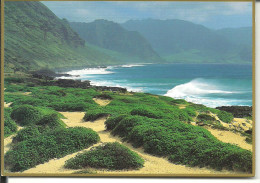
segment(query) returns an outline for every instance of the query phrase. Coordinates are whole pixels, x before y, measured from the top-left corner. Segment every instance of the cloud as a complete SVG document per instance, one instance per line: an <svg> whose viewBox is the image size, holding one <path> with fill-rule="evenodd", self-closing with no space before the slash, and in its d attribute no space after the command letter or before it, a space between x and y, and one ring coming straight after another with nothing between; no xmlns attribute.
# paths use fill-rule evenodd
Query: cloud
<svg viewBox="0 0 260 183"><path fill-rule="evenodd" d="M144 19L148 18L159 19L180 19L194 22L195 23L205 23L210 21L217 16L221 17L222 21L224 16L228 17L235 16L247 16L251 15L252 9L252 2L198 2L154 1L103 1L59 1L61 2L46 1L42 2L49 7L57 16L68 19L70 21L79 21L88 22L93 21L96 19L106 19L121 23L126 21L130 19Z"/></svg>

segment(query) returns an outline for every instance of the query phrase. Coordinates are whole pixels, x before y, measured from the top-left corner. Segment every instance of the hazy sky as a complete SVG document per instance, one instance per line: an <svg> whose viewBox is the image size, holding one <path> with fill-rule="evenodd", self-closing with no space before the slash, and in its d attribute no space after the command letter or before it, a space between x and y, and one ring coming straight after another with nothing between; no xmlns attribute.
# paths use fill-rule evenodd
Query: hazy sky
<svg viewBox="0 0 260 183"><path fill-rule="evenodd" d="M113 1L106 2L90 1L51 1L43 1L43 3L59 17L68 19L69 21L82 22L90 22L99 19L105 19L120 23L124 22L131 19L145 19L149 18L166 20L164 19L178 19L185 20L204 25L208 27L216 29L230 27L237 27L252 26L252 2L173 2L165 1L167 2L153 1L149 2L141 1L127 2L123 1L119 2Z"/></svg>

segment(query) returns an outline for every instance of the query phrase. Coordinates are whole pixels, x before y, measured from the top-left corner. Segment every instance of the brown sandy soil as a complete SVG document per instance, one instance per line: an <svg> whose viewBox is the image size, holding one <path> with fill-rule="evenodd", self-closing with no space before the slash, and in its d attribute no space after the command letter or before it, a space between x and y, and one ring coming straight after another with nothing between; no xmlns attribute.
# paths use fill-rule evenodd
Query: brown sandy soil
<svg viewBox="0 0 260 183"><path fill-rule="evenodd" d="M101 106L105 106L109 104L111 101L112 100L105 100L97 98L93 98L94 101Z"/></svg>
<svg viewBox="0 0 260 183"><path fill-rule="evenodd" d="M12 102L8 103L4 102L4 107L6 108L11 107L9 106L13 103Z"/></svg>
<svg viewBox="0 0 260 183"><path fill-rule="evenodd" d="M8 137L4 138L4 154L10 149L13 137L16 136L14 135L16 134L12 135Z"/></svg>
<svg viewBox="0 0 260 183"><path fill-rule="evenodd" d="M232 122L233 129L234 128L235 128L239 130L245 131L251 129L252 129L252 120L250 120L243 118L234 118Z"/></svg>
<svg viewBox="0 0 260 183"><path fill-rule="evenodd" d="M29 95L33 92L24 92L23 95Z"/></svg>
<svg viewBox="0 0 260 183"><path fill-rule="evenodd" d="M180 104L178 105L179 109L185 109L186 107L186 105L184 104Z"/></svg>
<svg viewBox="0 0 260 183"><path fill-rule="evenodd" d="M230 122L232 123L226 123L220 120L216 114L210 113L210 114L213 118L214 116L216 120L219 120L223 127L225 127L229 129L234 130L234 129L240 131L246 131L250 129L252 129L253 125L252 127L253 121L245 118L235 118Z"/></svg>
<svg viewBox="0 0 260 183"><path fill-rule="evenodd" d="M67 125L69 127L81 126L91 128L98 133L101 139L101 143L108 142L119 142L123 144L140 155L145 161L144 167L139 170L123 171L94 170L98 173L105 174L148 174L146 175L153 174L173 174L171 175L178 174L235 174L235 172L223 171L215 171L210 169L204 168L194 168L188 167L181 165L177 165L170 163L167 159L153 156L144 152L142 148L134 148L128 143L122 143L121 139L117 137L113 136L107 131L105 131L105 127L104 123L107 118L102 118L97 120L93 122L84 122L82 119L85 113L81 112L60 112L68 119L62 119ZM39 165L34 168L24 171L24 173L67 173L71 173L79 171L65 169L63 166L66 160L70 158L75 156L79 152L66 156L63 158L50 160L49 162Z"/></svg>
<svg viewBox="0 0 260 183"><path fill-rule="evenodd" d="M235 133L230 131L219 130L219 129L206 128L209 132L219 140L226 143L230 143L238 146L244 149L246 149L252 151L252 145L247 143L245 140L246 138L245 136L241 136L239 133Z"/></svg>
<svg viewBox="0 0 260 183"><path fill-rule="evenodd" d="M11 147L11 145L13 137L17 134L14 134L8 137L4 138L4 155ZM18 131L22 129L23 127L18 126Z"/></svg>

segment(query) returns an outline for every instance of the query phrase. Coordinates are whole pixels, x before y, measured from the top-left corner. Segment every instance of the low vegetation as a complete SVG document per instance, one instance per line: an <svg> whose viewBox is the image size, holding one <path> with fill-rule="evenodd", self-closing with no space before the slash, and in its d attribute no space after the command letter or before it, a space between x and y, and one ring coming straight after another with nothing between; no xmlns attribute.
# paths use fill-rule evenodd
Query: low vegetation
<svg viewBox="0 0 260 183"><path fill-rule="evenodd" d="M9 102L13 102L10 109L11 117L20 125L25 126L23 131L19 132L15 138L15 144L11 150L7 152L5 161L12 171L22 171L52 158L64 156L69 153L77 151L97 142L99 138L96 136L94 141L88 140L87 135L85 140L82 139L81 130L76 133L76 129L66 129L64 124L60 119L62 116L54 110L63 111L85 111L84 121L93 121L101 117L105 117L109 116L105 123L107 129L114 135L118 135L124 140L129 142L135 147L143 147L146 152L151 154L168 158L171 162L184 165L215 168L219 170L222 169L237 170L247 172L252 172L252 152L243 149L235 145L220 142L205 129L199 126L195 126L188 124L191 122L201 122L207 125L218 128L222 128L222 125L212 116L217 116L222 121L228 123L232 121L233 117L230 113L200 105L191 103L181 100L176 100L168 97L142 93L132 93L129 96L127 93L105 92L94 89L68 88L64 88L55 86L37 86L31 87L23 83L19 83L14 79L6 84L7 89L13 82L21 87L16 87L14 92L5 92L5 99ZM100 106L94 102L93 98L102 98L112 100L107 106ZM103 162L99 166L105 168L116 169L112 163ZM97 158L104 155L101 149L96 152L98 156L91 155ZM30 92L30 95L23 95L23 91ZM90 164L95 160L87 158ZM91 132L92 136L97 133ZM180 105L184 106L180 110ZM246 141L251 141L250 137ZM71 167L75 166L72 162ZM31 115L22 115L29 113ZM33 136L38 133L37 137Z"/></svg>
<svg viewBox="0 0 260 183"><path fill-rule="evenodd" d="M30 105L20 105L22 106L15 107L12 112L11 115L12 119L16 121L19 125L24 126L33 124L41 119L43 114L41 112L39 109L34 107Z"/></svg>
<svg viewBox="0 0 260 183"><path fill-rule="evenodd" d="M68 154L70 154L83 149L87 148L96 143L100 140L98 134L95 132L93 130L81 127L77 127L73 128L62 128L51 130L40 135L34 138L30 138L22 141L18 143L10 150L5 154L5 167L12 171L12 172L23 171L54 158L60 158Z"/></svg>
<svg viewBox="0 0 260 183"><path fill-rule="evenodd" d="M65 166L66 168L73 169L80 169L88 167L97 168L103 168L111 170L133 169L138 169L142 167L143 167L144 161L138 154L132 151L128 148L127 147L120 144L117 142L113 142L115 143L108 143L104 145L101 145L92 149L91 150L78 155L75 157L66 161Z"/></svg>
<svg viewBox="0 0 260 183"><path fill-rule="evenodd" d="M11 111L10 109L6 109L5 107L4 112L4 137L7 137L15 133L16 131L17 133L17 125L13 119L12 121L12 118L10 116Z"/></svg>
<svg viewBox="0 0 260 183"><path fill-rule="evenodd" d="M19 131L18 131L17 135L13 138L12 142L15 143L16 143L27 140L38 137L40 134L38 127L34 126L29 126L24 128Z"/></svg>
<svg viewBox="0 0 260 183"><path fill-rule="evenodd" d="M99 108L95 110L88 110L85 115L83 119L86 121L93 121L103 117L105 117L109 115L109 113L103 111L103 110Z"/></svg>
<svg viewBox="0 0 260 183"><path fill-rule="evenodd" d="M220 170L224 168L231 170L238 170L248 172L252 171L252 153L237 146L220 142L205 129L180 122L179 120L161 119L156 119L140 116L134 116L128 115L123 117L121 116L106 121L106 125L112 130L112 134L118 135L132 144L136 147L143 147L146 152L155 155L168 157L173 163L182 164L193 166L205 167L206 166ZM213 157L215 158L208 158Z"/></svg>
<svg viewBox="0 0 260 183"><path fill-rule="evenodd" d="M218 110L220 111L217 112L217 117L218 115L219 119L226 123L230 123L233 119L234 118L232 114L225 111Z"/></svg>

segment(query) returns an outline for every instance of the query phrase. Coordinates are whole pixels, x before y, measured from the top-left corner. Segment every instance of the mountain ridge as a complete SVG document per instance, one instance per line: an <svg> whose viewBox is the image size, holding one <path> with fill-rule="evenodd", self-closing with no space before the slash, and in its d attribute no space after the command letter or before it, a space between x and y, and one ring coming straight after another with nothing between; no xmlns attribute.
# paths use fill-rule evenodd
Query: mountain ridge
<svg viewBox="0 0 260 183"><path fill-rule="evenodd" d="M120 24L110 21L102 19L99 19L89 23L77 22L70 22L71 27L87 42L94 45L110 50L120 52L118 53L124 54L130 57L138 57L144 61L154 62L162 61L158 54L156 53L145 38L141 36L141 34L136 31L129 31L124 29Z"/></svg>
<svg viewBox="0 0 260 183"><path fill-rule="evenodd" d="M128 30L132 30L137 31L145 37L151 44L155 51L170 63L174 62L199 63L247 63L252 61L252 54L250 57L250 46L246 45L237 45L237 42L229 39L221 34L221 31L218 32L215 30L210 29L202 25L193 23L188 21L175 19L162 20L152 19L145 19L143 20L130 20L123 23L121 25Z"/></svg>

